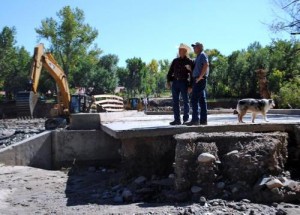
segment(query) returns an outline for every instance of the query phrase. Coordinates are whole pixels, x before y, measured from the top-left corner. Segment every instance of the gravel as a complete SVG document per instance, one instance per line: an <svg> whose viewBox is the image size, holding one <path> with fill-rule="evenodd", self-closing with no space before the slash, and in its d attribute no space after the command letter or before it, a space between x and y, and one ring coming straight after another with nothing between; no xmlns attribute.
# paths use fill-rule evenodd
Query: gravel
<svg viewBox="0 0 300 215"><path fill-rule="evenodd" d="M0 149L23 140L31 137L35 135L44 131L45 129L44 125L45 121L45 119L41 119L41 118L37 119L25 118L21 118L17 119L14 119L0 120Z"/></svg>

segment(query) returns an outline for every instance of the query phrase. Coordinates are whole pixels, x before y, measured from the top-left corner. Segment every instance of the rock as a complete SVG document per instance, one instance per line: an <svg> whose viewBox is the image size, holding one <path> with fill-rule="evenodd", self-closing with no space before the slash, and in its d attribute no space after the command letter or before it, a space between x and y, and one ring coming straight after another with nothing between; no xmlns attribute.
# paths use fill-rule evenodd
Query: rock
<svg viewBox="0 0 300 215"><path fill-rule="evenodd" d="M242 208L238 205L234 205L233 209L234 208L236 210L240 211L241 209Z"/></svg>
<svg viewBox="0 0 300 215"><path fill-rule="evenodd" d="M238 150L234 150L232 151L227 153L226 155L229 156L234 154L238 154Z"/></svg>
<svg viewBox="0 0 300 215"><path fill-rule="evenodd" d="M134 180L134 183L138 184L142 184L143 183L147 180L146 177L142 176L139 177Z"/></svg>
<svg viewBox="0 0 300 215"><path fill-rule="evenodd" d="M202 188L197 186L192 186L191 188L191 192L194 194L198 193L202 191Z"/></svg>
<svg viewBox="0 0 300 215"><path fill-rule="evenodd" d="M288 187L293 190L299 190L300 186L300 183L296 181L287 179L287 180L284 181L283 184L285 187Z"/></svg>
<svg viewBox="0 0 300 215"><path fill-rule="evenodd" d="M255 214L254 210L250 210L250 211L249 215L255 215Z"/></svg>
<svg viewBox="0 0 300 215"><path fill-rule="evenodd" d="M287 208L293 208L293 205L287 204L286 204L282 207Z"/></svg>
<svg viewBox="0 0 300 215"><path fill-rule="evenodd" d="M124 202L122 196L118 195L116 195L113 199L114 203L122 204Z"/></svg>
<svg viewBox="0 0 300 215"><path fill-rule="evenodd" d="M217 184L217 188L220 189L224 189L225 185L225 183L224 182L220 182Z"/></svg>
<svg viewBox="0 0 300 215"><path fill-rule="evenodd" d="M241 205L240 207L240 211L247 211L247 207L245 205Z"/></svg>
<svg viewBox="0 0 300 215"><path fill-rule="evenodd" d="M218 202L214 202L213 201L212 206L218 206L220 204Z"/></svg>
<svg viewBox="0 0 300 215"><path fill-rule="evenodd" d="M283 187L283 185L281 181L277 179L273 179L269 181L266 183L266 185L270 190L274 188L278 188Z"/></svg>
<svg viewBox="0 0 300 215"><path fill-rule="evenodd" d="M278 203L277 202L273 202L275 203L272 203L272 207L278 208L276 207L278 207Z"/></svg>
<svg viewBox="0 0 300 215"><path fill-rule="evenodd" d="M267 182L271 180L270 179L269 177L264 177L263 179L262 177L261 183L260 181L259 186L267 185L266 184Z"/></svg>
<svg viewBox="0 0 300 215"><path fill-rule="evenodd" d="M123 200L126 202L128 202L132 201L132 199L133 195L131 191L127 189L125 189L122 193Z"/></svg>
<svg viewBox="0 0 300 215"><path fill-rule="evenodd" d="M287 212L283 211L285 210L280 209L278 210L277 211L275 215L287 215Z"/></svg>
<svg viewBox="0 0 300 215"><path fill-rule="evenodd" d="M216 157L213 155L209 153L203 153L199 155L198 158L198 162L203 163L212 162L216 160Z"/></svg>
<svg viewBox="0 0 300 215"><path fill-rule="evenodd" d="M17 132L13 129L4 129L0 130L0 139L8 138L9 137L15 134Z"/></svg>
<svg viewBox="0 0 300 215"><path fill-rule="evenodd" d="M241 202L248 203L252 202L251 201L247 199L242 199Z"/></svg>
<svg viewBox="0 0 300 215"><path fill-rule="evenodd" d="M199 200L199 203L202 205L206 203L206 198L203 196L201 196Z"/></svg>

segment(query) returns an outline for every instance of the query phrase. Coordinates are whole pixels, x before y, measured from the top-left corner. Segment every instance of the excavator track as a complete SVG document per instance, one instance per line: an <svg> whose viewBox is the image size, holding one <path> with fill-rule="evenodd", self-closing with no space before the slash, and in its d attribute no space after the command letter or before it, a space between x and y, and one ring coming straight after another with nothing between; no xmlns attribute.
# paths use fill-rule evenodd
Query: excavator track
<svg viewBox="0 0 300 215"><path fill-rule="evenodd" d="M30 94L30 92L28 91L21 91L17 93L16 98L16 102L17 116L20 117L31 117L30 106L29 100Z"/></svg>

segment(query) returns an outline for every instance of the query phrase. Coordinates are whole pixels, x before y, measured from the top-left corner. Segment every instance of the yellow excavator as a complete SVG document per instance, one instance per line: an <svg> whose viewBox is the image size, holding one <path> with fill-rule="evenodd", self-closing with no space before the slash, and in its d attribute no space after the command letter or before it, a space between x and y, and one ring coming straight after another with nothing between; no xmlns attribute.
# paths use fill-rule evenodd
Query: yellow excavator
<svg viewBox="0 0 300 215"><path fill-rule="evenodd" d="M69 121L70 113L89 112L91 102L91 98L87 95L77 94L71 96L68 83L67 78L62 68L58 64L50 52L45 53L43 44L39 44L39 45L35 47L34 52L33 61L31 71L30 80L31 90L29 96L29 106L31 115L33 115L33 112L38 100L38 95L37 91L41 73L43 67L45 68L49 74L53 77L57 85L57 102L51 110L50 113L51 118L47 120L44 127L48 130L54 129L60 127L65 127Z"/></svg>

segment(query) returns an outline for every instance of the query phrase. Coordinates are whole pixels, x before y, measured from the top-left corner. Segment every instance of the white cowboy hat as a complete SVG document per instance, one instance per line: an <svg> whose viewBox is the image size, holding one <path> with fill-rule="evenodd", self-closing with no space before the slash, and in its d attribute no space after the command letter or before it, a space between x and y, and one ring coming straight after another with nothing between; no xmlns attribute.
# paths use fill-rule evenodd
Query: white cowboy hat
<svg viewBox="0 0 300 215"><path fill-rule="evenodd" d="M183 43L181 43L178 48L179 49L186 49L188 54L190 51L191 53L191 48L187 45Z"/></svg>

